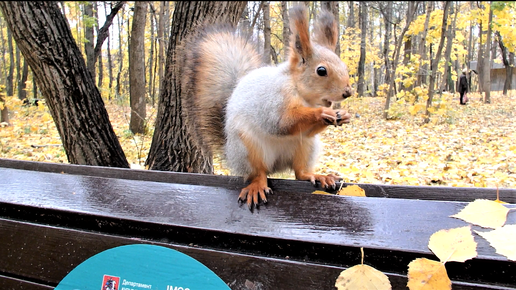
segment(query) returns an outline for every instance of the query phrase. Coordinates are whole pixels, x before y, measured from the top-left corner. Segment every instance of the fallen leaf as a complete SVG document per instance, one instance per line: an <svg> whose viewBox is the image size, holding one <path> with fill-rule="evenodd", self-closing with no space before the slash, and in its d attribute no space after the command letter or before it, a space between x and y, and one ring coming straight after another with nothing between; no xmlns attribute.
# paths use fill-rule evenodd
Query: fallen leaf
<svg viewBox="0 0 516 290"><path fill-rule="evenodd" d="M337 195L352 196L361 196L365 197L365 190L361 188L357 185L351 185L340 189L337 193Z"/></svg>
<svg viewBox="0 0 516 290"><path fill-rule="evenodd" d="M464 227L456 228L445 230L441 230L433 234L430 238L428 246L431 251L440 259L441 263L452 262L463 262L477 256L477 252L476 250L477 244L475 241L471 231L471 226L466 226Z"/></svg>
<svg viewBox="0 0 516 290"><path fill-rule="evenodd" d="M474 231L488 241L493 248L497 251L495 252L506 257L512 261L516 261L516 225L506 225L497 229L487 232Z"/></svg>
<svg viewBox="0 0 516 290"><path fill-rule="evenodd" d="M320 194L331 195L331 193L323 191L317 190L316 190L311 193L313 194Z"/></svg>
<svg viewBox="0 0 516 290"><path fill-rule="evenodd" d="M451 289L451 281L448 276L446 269L443 263L436 261L431 260L424 258L418 258L409 263L408 267L408 271L407 275L408 279L407 287L411 290L440 290Z"/></svg>
<svg viewBox="0 0 516 290"><path fill-rule="evenodd" d="M376 290L393 289L387 276L380 271L370 266L363 264L360 265L356 265L345 270L341 272L339 276L336 281L335 286L339 290L349 290L362 289L367 290L372 289Z"/></svg>
<svg viewBox="0 0 516 290"><path fill-rule="evenodd" d="M502 226L505 224L509 210L503 205L497 202L491 200L481 199L477 199L469 204L457 214L450 216L456 218L461 219L467 222L486 228L492 228L494 229Z"/></svg>

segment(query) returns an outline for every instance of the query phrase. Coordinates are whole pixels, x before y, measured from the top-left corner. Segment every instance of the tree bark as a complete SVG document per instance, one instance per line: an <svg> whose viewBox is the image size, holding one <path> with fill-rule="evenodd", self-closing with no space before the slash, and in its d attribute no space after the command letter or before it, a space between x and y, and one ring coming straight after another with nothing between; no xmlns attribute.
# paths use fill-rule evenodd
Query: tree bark
<svg viewBox="0 0 516 290"><path fill-rule="evenodd" d="M288 50L289 45L290 33L290 28L288 10L288 2L286 1L282 1L281 4L282 11L283 25L282 37L283 39L283 59L286 60L288 59L288 55L289 49Z"/></svg>
<svg viewBox="0 0 516 290"><path fill-rule="evenodd" d="M176 66L178 47L189 33L193 33L199 23L229 22L236 25L247 3L243 1L200 1L196 2L184 1L177 1L175 6L170 36L164 78L162 83L163 87L160 93L158 110L153 138L146 163L149 169L154 170L205 173L213 173L212 156L202 151L195 137L196 132L189 132L182 113L180 68Z"/></svg>
<svg viewBox="0 0 516 290"><path fill-rule="evenodd" d="M502 39L502 37L499 31L496 31L496 35L499 46L501 51L503 63L506 71L506 76L504 84L503 93L503 95L507 96L507 92L512 89L511 83L512 79L512 71L513 69L509 61L508 50L504 43Z"/></svg>
<svg viewBox="0 0 516 290"><path fill-rule="evenodd" d="M433 7L433 2L426 2L426 16L425 20L423 33L421 37L421 42L419 48L419 52L421 59L418 78L417 83L418 86L421 86L427 83L428 65L426 62L428 58L426 43L426 37L428 33L429 21L430 17Z"/></svg>
<svg viewBox="0 0 516 290"><path fill-rule="evenodd" d="M8 107L7 106L5 103L5 97L6 95L0 89L0 103L2 106L2 108L0 110L0 123L10 124Z"/></svg>
<svg viewBox="0 0 516 290"><path fill-rule="evenodd" d="M145 84L145 64L144 41L147 9L148 3L145 1L136 1L135 4L132 27L130 39L129 56L130 99L131 111L129 129L135 134L145 132L146 105L145 98L145 93L146 89Z"/></svg>
<svg viewBox="0 0 516 290"><path fill-rule="evenodd" d="M452 23L448 26L447 31L447 40L445 52L445 68L441 88L450 92L455 93L455 84L451 78L453 65L452 67L452 63L451 56L453 40L455 37L455 32L454 34L456 23L458 13L454 12L455 7L453 1L450 4L450 14L453 14L454 16Z"/></svg>
<svg viewBox="0 0 516 290"><path fill-rule="evenodd" d="M424 122L427 123L430 121L430 113L429 108L431 107L435 88L436 78L438 68L438 64L440 60L444 44L446 34L447 20L449 12L449 6L451 1L445 1L443 12L443 17L441 31L441 37L437 51L435 57L431 62L431 67L432 71L431 72L429 85L428 92L429 90L428 96L425 115L426 115Z"/></svg>
<svg viewBox="0 0 516 290"><path fill-rule="evenodd" d="M14 49L12 35L11 31L8 27L7 29L8 45L9 61L10 59L9 67L9 71L6 80L6 92L7 96L13 96L14 90L14 65L15 67L14 58Z"/></svg>
<svg viewBox="0 0 516 290"><path fill-rule="evenodd" d="M18 1L16 2L0 2L0 7L16 42L33 73L49 108L60 136L69 161L73 164L120 167L130 167L112 127L102 99L91 75L88 71L80 50L73 37L66 20L55 2L35 1Z"/></svg>
<svg viewBox="0 0 516 290"><path fill-rule="evenodd" d="M84 10L83 21L84 37L86 41L84 43L86 58L87 67L95 80L95 71L94 48L94 27L93 23L90 23L93 18L93 8L91 2L84 2Z"/></svg>
<svg viewBox="0 0 516 290"><path fill-rule="evenodd" d="M113 19L118 12L122 9L124 5L127 1L119 1L111 8L111 12L106 16L106 20L103 26L98 31L97 39L94 50L94 63L93 65L94 67L97 60L101 53L101 49L104 42L109 35L109 27L111 26Z"/></svg>
<svg viewBox="0 0 516 290"><path fill-rule="evenodd" d="M486 45L485 49L484 62L484 86L485 96L484 103L491 104L491 94L490 96L491 88L491 65L492 59L491 55L492 33L492 26L493 10L491 6L493 1L489 1L489 19L487 25L488 25Z"/></svg>
<svg viewBox="0 0 516 290"><path fill-rule="evenodd" d="M265 1L265 2L263 6L263 24L264 42L264 46L263 59L265 64L271 64L271 34L270 13L270 6L268 1Z"/></svg>
<svg viewBox="0 0 516 290"><path fill-rule="evenodd" d="M18 96L20 100L24 100L27 99L26 84L28 77L28 64L26 60L24 60L21 77L18 83Z"/></svg>
<svg viewBox="0 0 516 290"><path fill-rule="evenodd" d="M360 54L357 71L358 77L357 89L357 93L360 97L364 96L365 80L365 70L366 48L366 43L367 21L367 9L366 2L361 1L359 4L360 9L359 12L359 20L361 32Z"/></svg>

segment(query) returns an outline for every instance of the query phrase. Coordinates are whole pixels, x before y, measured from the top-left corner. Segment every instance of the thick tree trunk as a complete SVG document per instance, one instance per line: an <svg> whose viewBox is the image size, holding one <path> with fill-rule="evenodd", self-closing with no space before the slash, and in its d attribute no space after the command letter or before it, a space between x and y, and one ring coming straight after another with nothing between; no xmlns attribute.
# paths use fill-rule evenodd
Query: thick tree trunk
<svg viewBox="0 0 516 290"><path fill-rule="evenodd" d="M198 23L228 22L236 24L248 2L242 1L200 1L196 2L184 1L178 1L174 10L173 20L171 29L165 69L165 75L162 83L163 87L160 93L158 110L153 138L146 164L150 170L158 170L184 172L213 173L212 156L202 151L195 138L196 132L189 132L182 114L181 91L181 78L178 73L180 68L176 67L177 48L189 33L196 29Z"/></svg>
<svg viewBox="0 0 516 290"><path fill-rule="evenodd" d="M130 98L131 112L129 128L134 134L139 133L144 133L145 129L146 107L146 101L145 94L146 90L145 83L145 66L144 37L148 2L144 1L136 1L135 6L130 40L129 57Z"/></svg>
<svg viewBox="0 0 516 290"><path fill-rule="evenodd" d="M102 99L91 74L87 69L85 62L66 21L55 2L36 1L30 2L20 1L18 2L0 2L0 7L17 44L35 76L38 86L41 90L54 120L70 163L74 164L121 167L130 167L112 127Z"/></svg>

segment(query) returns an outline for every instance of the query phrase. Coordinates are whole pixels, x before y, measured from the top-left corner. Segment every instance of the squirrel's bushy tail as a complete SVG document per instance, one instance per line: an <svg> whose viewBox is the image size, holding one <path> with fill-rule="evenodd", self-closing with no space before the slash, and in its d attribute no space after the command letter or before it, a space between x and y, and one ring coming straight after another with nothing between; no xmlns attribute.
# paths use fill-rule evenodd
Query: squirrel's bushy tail
<svg viewBox="0 0 516 290"><path fill-rule="evenodd" d="M220 152L225 142L224 126L225 120L225 108L228 100L241 77L262 65L260 56L254 48L252 43L243 36L236 33L234 28L228 25L216 25L199 29L198 33L188 38L184 45L182 53L183 59L181 63L182 102L185 110L188 125L198 134L200 146L212 152Z"/></svg>

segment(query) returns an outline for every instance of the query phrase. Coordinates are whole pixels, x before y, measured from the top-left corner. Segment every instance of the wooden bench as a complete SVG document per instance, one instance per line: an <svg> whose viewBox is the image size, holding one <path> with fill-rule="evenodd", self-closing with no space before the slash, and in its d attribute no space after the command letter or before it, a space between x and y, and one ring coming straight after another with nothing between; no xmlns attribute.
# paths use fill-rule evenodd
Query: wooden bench
<svg viewBox="0 0 516 290"><path fill-rule="evenodd" d="M387 274L394 289L406 289L408 263L417 258L438 259L428 248L429 237L436 231L468 225L464 221L449 217L477 198L496 199L496 189L472 188L398 186L359 184L369 197L351 197L311 194L316 189L308 182L272 179L269 185L274 191L267 204L252 212L246 206L237 204L237 196L243 183L240 177L193 174L34 162L0 159L0 289L52 289L75 267L93 255L117 246L141 243L164 246L184 253L208 267L232 289L335 289L335 282L340 272L361 262L360 247L364 249L365 263ZM483 239L476 238L478 257L462 263L448 261L446 268L454 289L516 289L516 264L500 255ZM516 190L500 188L500 200L516 204ZM516 214L509 214L507 224L516 224Z"/></svg>

